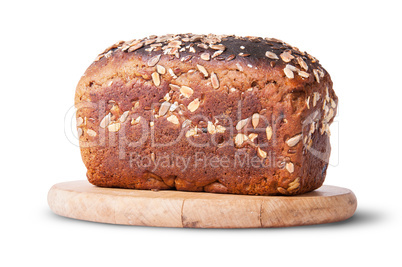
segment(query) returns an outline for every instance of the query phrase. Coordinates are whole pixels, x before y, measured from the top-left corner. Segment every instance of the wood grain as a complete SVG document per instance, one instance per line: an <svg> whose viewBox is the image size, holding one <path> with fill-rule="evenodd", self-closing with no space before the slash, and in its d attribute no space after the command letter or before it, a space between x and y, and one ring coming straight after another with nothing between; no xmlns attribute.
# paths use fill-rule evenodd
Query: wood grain
<svg viewBox="0 0 402 267"><path fill-rule="evenodd" d="M356 197L352 191L344 188L326 185L312 192L298 196L253 196L173 191L166 190L158 191L119 189L95 187L86 181L73 181L53 185L48 194L48 203L52 211L59 215L76 219L105 223L117 224L168 227L213 228L254 228L281 227L318 224L341 221L350 218L355 212L357 205Z"/></svg>

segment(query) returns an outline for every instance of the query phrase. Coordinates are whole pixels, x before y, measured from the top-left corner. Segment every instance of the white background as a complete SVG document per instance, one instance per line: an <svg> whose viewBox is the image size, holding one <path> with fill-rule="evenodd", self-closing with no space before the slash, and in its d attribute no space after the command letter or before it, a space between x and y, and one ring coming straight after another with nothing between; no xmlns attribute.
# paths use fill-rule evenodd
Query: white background
<svg viewBox="0 0 402 267"><path fill-rule="evenodd" d="M223 266L287 266L344 266L376 264L396 266L396 262L400 262L401 216L401 112L401 29L402 21L398 1L172 1L36 1L2 1L0 12L1 37L0 76L2 118L0 126L1 142L1 250L0 265L5 266L117 266L153 264L159 266L208 266L216 264ZM333 128L333 149L339 152L329 168L325 184L335 185L352 189L358 198L358 208L354 217L345 222L315 226L275 229L212 230L204 229L176 229L109 225L72 220L54 215L47 206L47 192L54 183L84 179L86 171L80 157L79 149L66 138L64 131L64 116L72 106L75 88L80 77L98 53L116 41L143 37L153 34L182 33L186 32L246 35L279 38L317 57L331 75L339 101L338 127Z"/></svg>

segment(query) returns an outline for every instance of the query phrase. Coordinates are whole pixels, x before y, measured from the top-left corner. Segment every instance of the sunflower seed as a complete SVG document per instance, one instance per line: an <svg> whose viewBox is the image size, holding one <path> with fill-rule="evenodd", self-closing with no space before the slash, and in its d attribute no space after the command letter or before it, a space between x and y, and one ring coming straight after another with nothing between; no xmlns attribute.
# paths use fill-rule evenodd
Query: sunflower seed
<svg viewBox="0 0 402 267"><path fill-rule="evenodd" d="M177 79L178 78L175 74L173 70L170 68L168 68L168 70L169 74L173 77L171 78Z"/></svg>
<svg viewBox="0 0 402 267"><path fill-rule="evenodd" d="M207 129L208 133L213 134L217 133L216 132L216 129L212 122L208 121L208 124Z"/></svg>
<svg viewBox="0 0 402 267"><path fill-rule="evenodd" d="M149 46L155 48L158 47L162 47L162 44L160 43L154 43Z"/></svg>
<svg viewBox="0 0 402 267"><path fill-rule="evenodd" d="M83 132L82 128L77 128L77 132L78 138L82 136Z"/></svg>
<svg viewBox="0 0 402 267"><path fill-rule="evenodd" d="M173 90L180 90L181 87L177 85L173 84L169 84L170 89Z"/></svg>
<svg viewBox="0 0 402 267"><path fill-rule="evenodd" d="M158 73L157 72L153 72L151 76L152 76L152 79L155 86L159 86L160 84L160 77Z"/></svg>
<svg viewBox="0 0 402 267"><path fill-rule="evenodd" d="M249 118L247 118L242 120L241 120L237 123L236 128L237 131L239 131L246 126L249 120Z"/></svg>
<svg viewBox="0 0 402 267"><path fill-rule="evenodd" d="M82 117L78 117L76 120L76 126L78 127L82 125L84 121Z"/></svg>
<svg viewBox="0 0 402 267"><path fill-rule="evenodd" d="M287 63L286 68L287 68L291 70L292 71L296 72L301 71L296 67L292 65L288 64Z"/></svg>
<svg viewBox="0 0 402 267"><path fill-rule="evenodd" d="M257 147L257 155L261 158L263 159L267 157L267 152L264 151L259 148L261 147Z"/></svg>
<svg viewBox="0 0 402 267"><path fill-rule="evenodd" d="M214 52L212 56L211 57L211 58L215 58L222 54L223 52L223 50L219 50L215 52Z"/></svg>
<svg viewBox="0 0 402 267"><path fill-rule="evenodd" d="M220 85L219 86L219 81L217 76L213 71L211 74L211 82L214 89L218 89Z"/></svg>
<svg viewBox="0 0 402 267"><path fill-rule="evenodd" d="M171 103L170 103L166 101L162 103L160 107L158 115L160 116L164 116L168 111L170 107Z"/></svg>
<svg viewBox="0 0 402 267"><path fill-rule="evenodd" d="M293 173L294 171L294 164L290 162L288 163L286 163L285 168L289 173Z"/></svg>
<svg viewBox="0 0 402 267"><path fill-rule="evenodd" d="M226 61L229 61L234 59L235 57L235 55L231 54L233 55L229 55L226 59Z"/></svg>
<svg viewBox="0 0 402 267"><path fill-rule="evenodd" d="M155 56L149 59L147 63L148 66L152 67L154 66L159 62L161 55L156 55L158 56Z"/></svg>
<svg viewBox="0 0 402 267"><path fill-rule="evenodd" d="M196 51L194 47L190 47L189 50L189 52L194 53L196 53Z"/></svg>
<svg viewBox="0 0 402 267"><path fill-rule="evenodd" d="M156 65L156 71L160 74L162 75L166 73L166 69L162 66L160 65Z"/></svg>
<svg viewBox="0 0 402 267"><path fill-rule="evenodd" d="M248 139L252 142L254 142L254 141L258 136L259 135L255 133L251 133L248 135Z"/></svg>
<svg viewBox="0 0 402 267"><path fill-rule="evenodd" d="M211 48L215 50L222 50L222 53L226 48L224 45L220 44L213 44L209 46L211 47Z"/></svg>
<svg viewBox="0 0 402 267"><path fill-rule="evenodd" d="M254 113L252 116L252 125L254 129L258 126L259 122L260 116L258 113Z"/></svg>
<svg viewBox="0 0 402 267"><path fill-rule="evenodd" d="M315 107L317 103L320 98L320 94L318 92L314 92L313 95L313 107Z"/></svg>
<svg viewBox="0 0 402 267"><path fill-rule="evenodd" d="M142 42L139 43L132 46L129 47L131 48L128 48L128 52L132 52L142 47L143 47L144 43Z"/></svg>
<svg viewBox="0 0 402 267"><path fill-rule="evenodd" d="M316 127L315 122L313 122L310 124L310 128L309 133L310 135L314 133L316 128L315 129L315 125Z"/></svg>
<svg viewBox="0 0 402 267"><path fill-rule="evenodd" d="M325 75L324 71L320 68L318 69L317 70L320 76L320 78L323 78Z"/></svg>
<svg viewBox="0 0 402 267"><path fill-rule="evenodd" d="M280 55L281 59L285 62L287 63L291 61L293 58L294 60L294 56L290 54L292 53L290 51L286 51L281 54Z"/></svg>
<svg viewBox="0 0 402 267"><path fill-rule="evenodd" d="M326 130L326 122L322 122L322 125L320 129L320 134L323 135Z"/></svg>
<svg viewBox="0 0 402 267"><path fill-rule="evenodd" d="M167 120L172 123L177 125L178 123L179 125L179 121L178 118L174 115L170 115L172 116L167 117Z"/></svg>
<svg viewBox="0 0 402 267"><path fill-rule="evenodd" d="M295 78L294 77L293 71L286 67L283 69L283 70L287 78L291 79Z"/></svg>
<svg viewBox="0 0 402 267"><path fill-rule="evenodd" d="M284 195L288 195L289 193L287 190L281 187L277 187L277 191L282 194Z"/></svg>
<svg viewBox="0 0 402 267"><path fill-rule="evenodd" d="M193 136L197 134L197 128L193 128L195 129L191 129L186 132L186 137L188 137Z"/></svg>
<svg viewBox="0 0 402 267"><path fill-rule="evenodd" d="M181 58L181 60L182 62L186 62L190 60L193 56L189 55L186 56Z"/></svg>
<svg viewBox="0 0 402 267"><path fill-rule="evenodd" d="M331 106L334 110L336 107L336 103L331 97L330 102Z"/></svg>
<svg viewBox="0 0 402 267"><path fill-rule="evenodd" d="M304 78L308 78L310 75L310 74L304 71L298 71L298 75Z"/></svg>
<svg viewBox="0 0 402 267"><path fill-rule="evenodd" d="M273 134L272 127L271 126L267 126L266 129L266 135L268 140L270 140L271 139Z"/></svg>
<svg viewBox="0 0 402 267"><path fill-rule="evenodd" d="M237 134L235 138L235 145L239 147L245 142L243 141L245 141L249 138L244 134L240 134L242 133L238 134Z"/></svg>
<svg viewBox="0 0 402 267"><path fill-rule="evenodd" d="M199 43L201 44L197 44L197 47L199 47L203 49L208 49L208 45L207 45L203 43Z"/></svg>
<svg viewBox="0 0 402 267"><path fill-rule="evenodd" d="M169 111L173 112L175 110L179 107L178 104L177 100L176 102L175 102L172 104L171 105Z"/></svg>
<svg viewBox="0 0 402 267"><path fill-rule="evenodd" d="M116 132L120 130L121 124L119 122L115 122L115 123L110 124L107 126L109 131L112 132Z"/></svg>
<svg viewBox="0 0 402 267"><path fill-rule="evenodd" d="M200 104L199 100L197 97L196 99L189 103L187 107L190 112L193 112L198 109L198 108Z"/></svg>
<svg viewBox="0 0 402 267"><path fill-rule="evenodd" d="M206 68L201 65L197 64L197 67L199 71L203 74L205 78L209 76L208 72L207 72Z"/></svg>
<svg viewBox="0 0 402 267"><path fill-rule="evenodd" d="M113 51L111 50L105 54L104 57L107 58L108 58L112 55Z"/></svg>
<svg viewBox="0 0 402 267"><path fill-rule="evenodd" d="M167 47L177 48L181 48L180 47L182 43L183 42L179 41L175 40L176 41L172 41L168 43Z"/></svg>
<svg viewBox="0 0 402 267"><path fill-rule="evenodd" d="M279 57L274 53L270 51L266 51L265 56L271 59L279 59Z"/></svg>
<svg viewBox="0 0 402 267"><path fill-rule="evenodd" d="M298 57L296 58L299 65L306 71L308 70L308 66L306 62L300 57Z"/></svg>
<svg viewBox="0 0 402 267"><path fill-rule="evenodd" d="M169 101L171 98L168 92L163 98L165 101Z"/></svg>
<svg viewBox="0 0 402 267"><path fill-rule="evenodd" d="M237 66L238 70L242 72L243 71L243 67L238 63L236 63L236 68Z"/></svg>
<svg viewBox="0 0 402 267"><path fill-rule="evenodd" d="M334 109L330 109L327 116L326 116L325 120L328 122L331 120L334 115Z"/></svg>
<svg viewBox="0 0 402 267"><path fill-rule="evenodd" d="M123 112L123 113L120 117L119 119L121 123L125 122L129 114L129 111L127 111Z"/></svg>
<svg viewBox="0 0 402 267"><path fill-rule="evenodd" d="M181 86L180 89L181 94L187 98L188 98L192 95L194 91L190 87L186 86Z"/></svg>
<svg viewBox="0 0 402 267"><path fill-rule="evenodd" d="M313 73L317 82L320 83L320 77L317 69L313 69Z"/></svg>
<svg viewBox="0 0 402 267"><path fill-rule="evenodd" d="M207 61L211 60L210 59L210 54L208 53L202 53L200 56L201 59Z"/></svg>
<svg viewBox="0 0 402 267"><path fill-rule="evenodd" d="M154 43L156 40L157 39L147 39L149 40L145 40L144 44L146 45L150 45Z"/></svg>
<svg viewBox="0 0 402 267"><path fill-rule="evenodd" d="M310 109L310 103L309 105L310 100L310 96L308 96L306 100L306 104L308 109Z"/></svg>
<svg viewBox="0 0 402 267"><path fill-rule="evenodd" d="M121 49L121 51L125 51L131 47L127 44L124 44Z"/></svg>
<svg viewBox="0 0 402 267"><path fill-rule="evenodd" d="M91 129L88 129L87 132L88 135L92 137L95 137L97 135L95 131Z"/></svg>
<svg viewBox="0 0 402 267"><path fill-rule="evenodd" d="M289 192L294 190L298 188L300 185L300 179L298 176L293 182L289 183L287 190L288 192L289 190Z"/></svg>
<svg viewBox="0 0 402 267"><path fill-rule="evenodd" d="M102 128L106 128L110 123L111 119L111 113L108 114L104 117L100 123L100 127Z"/></svg>
<svg viewBox="0 0 402 267"><path fill-rule="evenodd" d="M292 147L298 144L299 142L302 138L302 134L297 134L299 135L296 135L290 138L286 141L286 144L291 147Z"/></svg>

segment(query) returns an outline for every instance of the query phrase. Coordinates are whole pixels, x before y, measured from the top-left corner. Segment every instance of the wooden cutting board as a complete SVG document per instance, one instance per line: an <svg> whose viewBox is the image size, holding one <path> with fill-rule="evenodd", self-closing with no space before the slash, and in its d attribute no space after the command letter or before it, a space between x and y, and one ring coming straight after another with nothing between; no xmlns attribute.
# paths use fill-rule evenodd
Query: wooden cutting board
<svg viewBox="0 0 402 267"><path fill-rule="evenodd" d="M76 219L113 224L136 225L166 227L215 228L251 228L282 227L328 223L340 221L350 218L355 212L357 205L356 197L351 190L339 187L326 185L312 192L297 196L255 196L207 193L203 192L186 192L165 190L157 191L102 188L91 185L86 181L73 181L53 185L48 194L48 203L52 211L59 215Z"/></svg>

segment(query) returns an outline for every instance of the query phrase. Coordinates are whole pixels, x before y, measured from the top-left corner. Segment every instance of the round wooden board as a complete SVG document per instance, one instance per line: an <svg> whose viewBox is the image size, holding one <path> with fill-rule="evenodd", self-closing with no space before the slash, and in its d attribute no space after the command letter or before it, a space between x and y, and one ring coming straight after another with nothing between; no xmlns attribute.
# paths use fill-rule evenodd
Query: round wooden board
<svg viewBox="0 0 402 267"><path fill-rule="evenodd" d="M224 194L216 194L201 192L187 192L164 190L159 191L104 188L96 187L85 181L73 181L56 184L48 192L48 203L52 211L59 215L76 219L114 224L152 226L165 227L216 228L253 228L282 227L328 223L340 221L350 218L355 212L357 205L356 197L351 190L339 187L325 185L312 192L297 196L255 196Z"/></svg>

